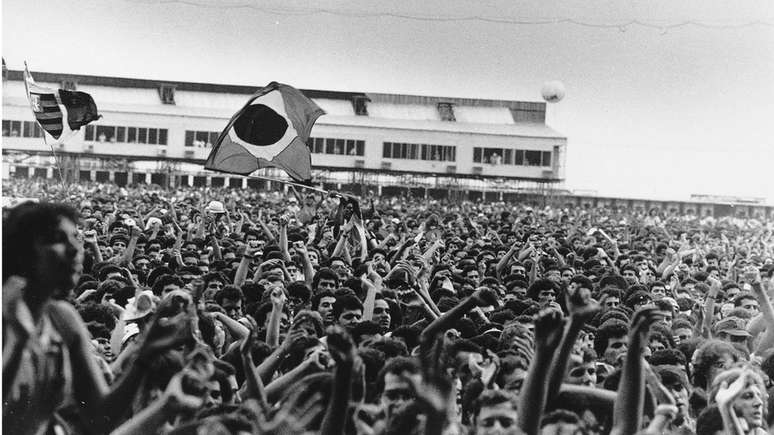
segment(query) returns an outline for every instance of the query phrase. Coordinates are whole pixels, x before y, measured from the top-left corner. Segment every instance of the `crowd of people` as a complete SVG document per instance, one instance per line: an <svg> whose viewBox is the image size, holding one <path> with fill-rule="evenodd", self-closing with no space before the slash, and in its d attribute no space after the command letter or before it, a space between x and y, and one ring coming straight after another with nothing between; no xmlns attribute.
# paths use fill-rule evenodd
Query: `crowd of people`
<svg viewBox="0 0 774 435"><path fill-rule="evenodd" d="M3 210L3 430L10 434L360 434L767 434L774 415L768 395L774 379L774 240L770 223L743 219L698 220L694 217L613 209L542 207L520 203L435 201L422 198L361 196L297 189L271 191L219 188L162 189L157 187L3 180L3 196L37 199Z"/></svg>

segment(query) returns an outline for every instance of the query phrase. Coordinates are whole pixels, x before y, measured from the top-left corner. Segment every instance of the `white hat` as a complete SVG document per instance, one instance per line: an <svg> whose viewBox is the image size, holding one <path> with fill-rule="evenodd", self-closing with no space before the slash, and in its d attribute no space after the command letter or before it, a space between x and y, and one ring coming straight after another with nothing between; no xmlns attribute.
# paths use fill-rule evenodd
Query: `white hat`
<svg viewBox="0 0 774 435"><path fill-rule="evenodd" d="M207 206L205 210L210 213L217 214L221 214L226 213L225 207L224 207L223 203L219 201L213 200Z"/></svg>
<svg viewBox="0 0 774 435"><path fill-rule="evenodd" d="M150 217L146 223L145 227L145 231L151 228L158 223L159 227L162 223L161 219L160 219L156 217Z"/></svg>
<svg viewBox="0 0 774 435"><path fill-rule="evenodd" d="M130 321L142 318L154 312L156 307L156 296L149 290L143 291L135 297L128 300L127 308L124 313L124 321Z"/></svg>

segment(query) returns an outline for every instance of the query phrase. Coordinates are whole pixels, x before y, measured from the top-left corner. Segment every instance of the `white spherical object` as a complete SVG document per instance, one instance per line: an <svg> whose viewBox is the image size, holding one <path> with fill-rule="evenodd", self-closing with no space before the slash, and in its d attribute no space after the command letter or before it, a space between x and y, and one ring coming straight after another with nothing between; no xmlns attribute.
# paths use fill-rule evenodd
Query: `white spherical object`
<svg viewBox="0 0 774 435"><path fill-rule="evenodd" d="M559 81L549 81L545 82L542 88L541 93L544 100L549 103L556 103L560 101L564 98L565 94L565 89L563 83Z"/></svg>

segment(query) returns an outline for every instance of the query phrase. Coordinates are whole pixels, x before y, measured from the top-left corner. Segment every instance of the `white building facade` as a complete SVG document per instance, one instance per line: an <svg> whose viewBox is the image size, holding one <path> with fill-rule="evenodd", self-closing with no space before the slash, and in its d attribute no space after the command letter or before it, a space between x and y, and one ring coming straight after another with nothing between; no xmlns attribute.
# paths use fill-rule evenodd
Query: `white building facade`
<svg viewBox="0 0 774 435"><path fill-rule="evenodd" d="M546 103L493 100L484 100L333 91L302 90L327 113L316 122L309 141L315 173L322 180L358 180L357 174L370 174L368 179L404 183L408 175L419 184L441 177L451 178L464 189L491 180L556 184L564 180L567 139L545 124ZM147 80L33 72L33 76L40 85L52 88L68 88L90 93L103 117L53 148L57 154L77 159L80 179L108 179L121 184L156 180L162 164L183 183L192 184L195 177L224 176L204 171L201 167L218 135L257 87ZM44 141L26 101L22 71L8 71L3 84L3 131L4 177L27 165L27 176L53 176L51 149ZM12 157L19 155L28 156L21 163ZM105 164L111 160L124 163L120 165Z"/></svg>

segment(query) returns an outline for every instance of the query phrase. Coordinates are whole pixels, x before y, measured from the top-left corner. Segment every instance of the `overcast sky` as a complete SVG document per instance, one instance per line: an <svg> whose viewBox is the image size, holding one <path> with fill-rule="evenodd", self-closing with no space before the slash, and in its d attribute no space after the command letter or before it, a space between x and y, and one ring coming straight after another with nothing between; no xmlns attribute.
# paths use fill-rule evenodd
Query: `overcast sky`
<svg viewBox="0 0 774 435"><path fill-rule="evenodd" d="M766 197L774 205L774 2L767 0L738 2L721 0L675 1L574 0L570 1L458 0L384 1L212 0L161 1L155 0L2 0L2 53L10 69L20 69L26 58L32 70L41 71L262 86L275 79L301 88L540 101L540 86L547 80L562 80L568 92L564 101L549 108L549 124L568 137L567 187L637 197L688 198L691 193ZM657 29L635 26L600 28L564 23L536 25L474 21L439 21L435 19L474 16L512 21L571 19L592 24L615 24L636 20L666 27ZM689 21L710 25L733 25L761 21L769 24L717 29L693 25L669 29L669 25Z"/></svg>

